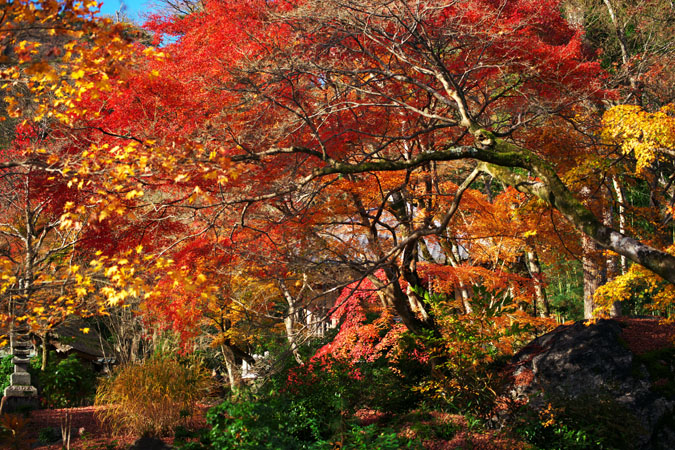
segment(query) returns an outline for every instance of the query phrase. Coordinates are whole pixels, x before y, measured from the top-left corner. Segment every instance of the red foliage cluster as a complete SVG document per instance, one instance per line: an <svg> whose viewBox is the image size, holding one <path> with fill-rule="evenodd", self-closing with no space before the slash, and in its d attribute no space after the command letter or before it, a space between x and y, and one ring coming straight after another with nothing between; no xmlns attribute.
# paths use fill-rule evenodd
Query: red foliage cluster
<svg viewBox="0 0 675 450"><path fill-rule="evenodd" d="M376 288L368 278L351 284L344 289L336 301L331 319L339 324L339 330L333 341L320 348L312 358L319 359L329 355L339 360L347 362L371 362L381 357L392 357L391 351L396 348L397 342L405 328L403 324L396 322L392 311L382 307ZM384 275L380 272L380 278Z"/></svg>

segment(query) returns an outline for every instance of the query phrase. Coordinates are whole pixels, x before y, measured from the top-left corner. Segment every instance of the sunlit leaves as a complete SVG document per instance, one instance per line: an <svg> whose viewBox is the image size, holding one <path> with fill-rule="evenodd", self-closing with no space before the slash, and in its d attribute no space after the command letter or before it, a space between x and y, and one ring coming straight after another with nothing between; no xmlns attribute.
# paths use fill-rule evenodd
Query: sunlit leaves
<svg viewBox="0 0 675 450"><path fill-rule="evenodd" d="M606 112L603 119L605 137L611 139L619 144L623 153L633 155L636 160L636 171L641 175L655 162L660 159L665 160L671 160L675 154L675 106L671 104L666 106L655 112L651 113L638 106L630 105L624 105L616 106Z"/></svg>
<svg viewBox="0 0 675 450"><path fill-rule="evenodd" d="M607 315L614 302L637 302L644 303L646 309L661 314L666 317L671 317L675 308L675 285L666 282L659 276L639 265L632 265L626 273L619 276L597 289L594 298L598 306L597 315ZM675 253L675 245L666 250L671 254Z"/></svg>
<svg viewBox="0 0 675 450"><path fill-rule="evenodd" d="M43 333L71 315L101 314L109 304L119 305L131 297L142 297L153 290L144 283L152 278L152 269L164 260L158 258L151 264L136 251L131 259L127 245L118 245L115 252L109 251L105 227L116 219L118 233L124 226L119 219L131 204L144 195L139 183L127 184L127 178L145 170L147 158L136 155L136 142L125 142L117 146L99 145L84 124L100 115L105 96L124 82L125 75L138 59L152 58L157 52L150 48L143 52L125 36L126 26L96 16L98 3L19 0L10 2L0 0L0 49L3 56L0 84L7 117L15 119L14 139L0 154L0 163L16 169L0 171L2 186L1 232L8 245L0 255L6 282L2 284L3 298L14 297L17 310L36 332ZM148 267L146 277L139 276L138 269ZM98 249L106 252L92 260Z"/></svg>

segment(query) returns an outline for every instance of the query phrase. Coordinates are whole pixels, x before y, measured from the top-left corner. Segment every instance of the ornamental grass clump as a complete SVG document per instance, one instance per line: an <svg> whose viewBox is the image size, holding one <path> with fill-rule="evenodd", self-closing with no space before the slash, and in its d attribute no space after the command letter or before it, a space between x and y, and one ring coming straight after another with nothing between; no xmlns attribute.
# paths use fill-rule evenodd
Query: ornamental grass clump
<svg viewBox="0 0 675 450"><path fill-rule="evenodd" d="M192 415L196 404L205 394L208 388L209 378L205 371L197 364L187 365L171 358L154 357L140 364L126 366L121 368L110 378L100 384L96 394L96 405L105 406L97 413L100 419L110 425L115 433L127 432L138 435L159 436L171 432L179 425L183 424L187 418Z"/></svg>

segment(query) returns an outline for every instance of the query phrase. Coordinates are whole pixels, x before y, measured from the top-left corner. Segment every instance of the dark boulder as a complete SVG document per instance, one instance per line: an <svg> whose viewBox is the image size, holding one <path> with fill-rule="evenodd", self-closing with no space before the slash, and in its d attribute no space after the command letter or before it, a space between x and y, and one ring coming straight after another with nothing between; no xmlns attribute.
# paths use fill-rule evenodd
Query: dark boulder
<svg viewBox="0 0 675 450"><path fill-rule="evenodd" d="M597 419L599 425L617 428L611 433L620 433L624 440L616 448L655 449L675 449L675 349L671 341L663 348L642 353L632 348L624 335L624 329L629 326L630 321L600 320L594 323L582 322L560 327L534 340L514 356L509 372L511 378L505 394L512 403L524 405L531 410L541 412L552 405L583 418L591 424ZM658 322L651 321L656 328Z"/></svg>
<svg viewBox="0 0 675 450"><path fill-rule="evenodd" d="M169 450L172 448L160 439L155 437L144 436L135 441L129 449L130 450Z"/></svg>

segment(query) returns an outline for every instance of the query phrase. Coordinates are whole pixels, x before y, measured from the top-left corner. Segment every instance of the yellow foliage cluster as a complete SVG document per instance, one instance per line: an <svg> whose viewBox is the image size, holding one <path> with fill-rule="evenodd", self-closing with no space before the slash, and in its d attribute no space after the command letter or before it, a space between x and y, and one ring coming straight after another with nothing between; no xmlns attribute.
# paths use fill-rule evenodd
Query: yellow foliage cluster
<svg viewBox="0 0 675 450"><path fill-rule="evenodd" d="M643 173L652 163L658 159L672 158L675 153L675 105L670 104L653 113L647 112L638 106L630 105L622 105L616 106L607 111L603 118L604 129L603 133L604 137L619 144L623 154L633 154L637 161L636 173Z"/></svg>
<svg viewBox="0 0 675 450"><path fill-rule="evenodd" d="M594 295L594 299L597 305L596 315L608 315L613 302L619 302L628 300L636 293L651 299L651 303L644 307L663 313L667 316L669 310L675 306L675 285L668 283L660 277L642 266L635 264L624 274L617 277L597 289ZM675 254L675 244L667 249L668 253Z"/></svg>
<svg viewBox="0 0 675 450"><path fill-rule="evenodd" d="M125 82L130 71L140 60L156 60L164 58L164 53L152 47L145 48L142 52L128 39L124 37L126 25L95 16L99 6L96 1L63 3L53 0L0 0L2 14L0 32L0 97L5 104L8 117L29 122L47 121L72 126L79 120L99 117L101 111L88 111L83 100L88 98L95 99L108 95L118 85ZM128 178L145 172L148 159L138 147L149 148L153 142L148 141L140 145L136 141L110 149L106 143L100 147L94 144L82 153L68 156L48 149L26 150L49 154L45 156L47 163L58 167L60 175L71 177L69 185L82 189L88 186L88 175L105 168L109 173L109 181L101 187L105 190L126 193L126 200L141 197L142 191L136 186L130 188L123 186ZM109 208L101 214L108 215L120 208Z"/></svg>
<svg viewBox="0 0 675 450"><path fill-rule="evenodd" d="M171 262L161 258L150 261L151 257L142 254L142 246L138 247L115 257L108 257L100 254L88 265L73 264L62 267L52 267L53 271L40 271L35 281L36 286L61 286L61 296L49 289L39 290L33 293L30 297L23 315L16 320L25 320L33 331L43 332L62 322L66 317L75 315L82 317L93 315L106 315L108 306L122 307L132 298L145 298L159 294L153 277L154 269L162 273ZM0 289L15 288L15 279L3 271ZM10 317L0 316L0 323ZM0 346L4 337L0 334Z"/></svg>
<svg viewBox="0 0 675 450"><path fill-rule="evenodd" d="M63 4L53 0L32 1L28 0L0 0L0 7L3 11L3 25L0 31L0 49L5 55L7 65L0 74L0 85L8 94L5 99L10 117L39 121L46 117L52 117L69 124L74 117L87 112L79 109L78 104L85 93L91 92L95 96L112 89L111 76L120 71L120 67L132 54L129 43L119 37L119 27L106 20L94 18L94 13L98 8L97 1ZM31 94L27 95L18 86L23 86ZM17 100L23 96L23 103Z"/></svg>

